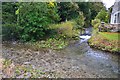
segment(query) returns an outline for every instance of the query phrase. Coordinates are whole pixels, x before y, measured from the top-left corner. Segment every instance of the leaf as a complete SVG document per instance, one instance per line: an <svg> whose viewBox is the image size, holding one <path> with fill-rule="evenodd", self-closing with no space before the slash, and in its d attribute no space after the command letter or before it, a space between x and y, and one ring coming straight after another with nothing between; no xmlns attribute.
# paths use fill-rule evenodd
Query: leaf
<svg viewBox="0 0 120 80"><path fill-rule="evenodd" d="M18 8L15 13L17 16L19 13L19 8Z"/></svg>

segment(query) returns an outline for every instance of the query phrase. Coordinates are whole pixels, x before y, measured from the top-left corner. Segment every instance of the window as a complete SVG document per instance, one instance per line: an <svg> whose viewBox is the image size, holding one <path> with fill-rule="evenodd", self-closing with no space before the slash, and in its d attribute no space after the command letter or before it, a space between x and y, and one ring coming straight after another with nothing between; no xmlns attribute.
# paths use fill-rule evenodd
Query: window
<svg viewBox="0 0 120 80"><path fill-rule="evenodd" d="M116 17L117 15L115 13L114 23L116 23Z"/></svg>
<svg viewBox="0 0 120 80"><path fill-rule="evenodd" d="M118 23L120 23L120 13L118 13Z"/></svg>

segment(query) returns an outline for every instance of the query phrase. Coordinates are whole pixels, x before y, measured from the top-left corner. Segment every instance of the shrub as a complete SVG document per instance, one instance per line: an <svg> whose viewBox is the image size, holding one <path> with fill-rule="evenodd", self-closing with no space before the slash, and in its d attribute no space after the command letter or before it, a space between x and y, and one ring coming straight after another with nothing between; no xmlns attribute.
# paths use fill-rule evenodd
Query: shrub
<svg viewBox="0 0 120 80"><path fill-rule="evenodd" d="M98 28L98 26L99 26L101 21L98 19L94 19L93 21L92 19L92 24L94 28Z"/></svg>
<svg viewBox="0 0 120 80"><path fill-rule="evenodd" d="M71 37L72 37L72 32L74 25L73 27L72 22L68 21L66 22L61 24L59 28L58 29L58 33L59 33L64 36Z"/></svg>
<svg viewBox="0 0 120 80"><path fill-rule="evenodd" d="M41 3L43 2L38 3L34 3L30 2L31 3L20 3L19 6L18 11L17 9L16 13L18 17L18 26L20 30L19 33L20 31L20 38L24 41L34 41L38 40L42 38L46 35L48 30L49 30L48 27L49 24L56 23L58 20L59 22L59 15L57 14L57 10L55 6L53 7L49 6L49 4L47 3Z"/></svg>
<svg viewBox="0 0 120 80"><path fill-rule="evenodd" d="M18 32L16 28L16 23L17 19L15 13L17 5L13 2L3 2L2 5L2 40L10 40L18 38L17 33L18 35Z"/></svg>
<svg viewBox="0 0 120 80"><path fill-rule="evenodd" d="M65 22L64 22L60 24L56 24L50 25L50 29L52 29L56 30L58 35L63 38L72 38L73 37L74 27L74 22L72 21L67 21Z"/></svg>
<svg viewBox="0 0 120 80"><path fill-rule="evenodd" d="M109 19L109 13L104 9L102 9L98 14L96 17L96 19L99 19L104 22L108 23Z"/></svg>
<svg viewBox="0 0 120 80"><path fill-rule="evenodd" d="M15 40L19 38L18 33L18 31L16 27L18 25L14 24L9 24L5 25L5 23L2 27L2 38L3 42L5 40Z"/></svg>

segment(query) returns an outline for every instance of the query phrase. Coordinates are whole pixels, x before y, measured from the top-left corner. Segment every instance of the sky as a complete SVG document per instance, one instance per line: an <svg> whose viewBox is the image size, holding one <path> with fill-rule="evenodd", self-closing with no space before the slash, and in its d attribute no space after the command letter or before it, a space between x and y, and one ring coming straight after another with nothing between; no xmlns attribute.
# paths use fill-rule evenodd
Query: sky
<svg viewBox="0 0 120 80"><path fill-rule="evenodd" d="M108 8L109 8L113 5L114 5L115 0L102 0L104 3L107 9Z"/></svg>

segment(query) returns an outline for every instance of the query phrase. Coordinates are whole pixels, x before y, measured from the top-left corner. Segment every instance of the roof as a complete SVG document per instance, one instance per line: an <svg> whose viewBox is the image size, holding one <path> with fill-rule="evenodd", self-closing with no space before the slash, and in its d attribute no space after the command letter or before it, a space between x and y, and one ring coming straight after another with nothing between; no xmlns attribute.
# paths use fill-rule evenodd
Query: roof
<svg viewBox="0 0 120 80"><path fill-rule="evenodd" d="M114 4L113 8L112 13L114 13L118 11L120 11L120 0L117 0Z"/></svg>

